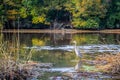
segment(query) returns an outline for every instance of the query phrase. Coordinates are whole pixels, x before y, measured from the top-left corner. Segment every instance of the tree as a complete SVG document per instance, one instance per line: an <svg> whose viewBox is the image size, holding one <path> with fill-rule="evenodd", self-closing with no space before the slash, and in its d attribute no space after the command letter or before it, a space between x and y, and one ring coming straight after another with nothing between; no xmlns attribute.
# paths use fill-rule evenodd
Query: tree
<svg viewBox="0 0 120 80"><path fill-rule="evenodd" d="M120 28L120 1L118 0L111 0L111 3L108 8L107 17L107 23L106 24L107 28Z"/></svg>
<svg viewBox="0 0 120 80"><path fill-rule="evenodd" d="M4 19L6 19L6 21L11 20L16 21L19 16L20 18L20 19L24 21L24 19L30 20L32 24L44 24L51 25L55 23L53 22L57 22L57 26L58 25L62 26L69 23L73 25L73 26L77 28L88 29L95 29L99 28L101 29L106 28L104 27L105 25L107 29L108 28L120 28L120 24L119 26L120 20L120 1L118 0L1 0L0 3L0 16L2 16L4 15ZM2 21L2 17L1 18Z"/></svg>
<svg viewBox="0 0 120 80"><path fill-rule="evenodd" d="M106 11L105 5L103 4L101 0L71 0L70 4L68 5L66 5L68 10L72 12L73 16L73 22L72 20L73 25L80 28L85 28L83 27L87 28L87 24L86 24L91 18L92 22L94 22L98 24L98 28L99 26L100 19L105 17Z"/></svg>

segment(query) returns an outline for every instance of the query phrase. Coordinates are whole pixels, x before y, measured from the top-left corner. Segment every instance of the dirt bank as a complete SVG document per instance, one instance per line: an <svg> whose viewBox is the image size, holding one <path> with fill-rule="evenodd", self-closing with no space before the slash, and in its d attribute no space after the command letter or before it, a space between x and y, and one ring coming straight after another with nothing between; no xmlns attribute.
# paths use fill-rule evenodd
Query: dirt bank
<svg viewBox="0 0 120 80"><path fill-rule="evenodd" d="M44 29L19 29L21 30L13 29L4 29L6 30L1 30L1 32L6 33L15 33L19 32L20 33L113 33L120 34L120 29L113 29L99 30L83 30L69 29L56 30Z"/></svg>

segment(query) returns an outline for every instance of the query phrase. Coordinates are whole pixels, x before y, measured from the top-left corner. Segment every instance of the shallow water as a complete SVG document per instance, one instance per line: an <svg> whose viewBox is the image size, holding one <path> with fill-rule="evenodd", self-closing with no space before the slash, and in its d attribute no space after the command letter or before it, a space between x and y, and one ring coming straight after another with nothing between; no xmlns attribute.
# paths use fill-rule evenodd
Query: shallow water
<svg viewBox="0 0 120 80"><path fill-rule="evenodd" d="M18 38L18 35L16 34L7 34L7 33L2 35L4 36L2 37L4 41L7 41L12 44L16 44L15 41L15 40L19 39L20 43L20 48L28 50L28 53L24 54L25 55L29 55L29 50L32 49L34 50L32 54L32 60L37 61L44 63L53 63L53 67L51 70L51 71L62 72L74 72L75 70L75 68L79 70L86 71L92 71L94 67L94 66L85 63L81 63L79 62L80 58L79 58L75 55L74 48L74 44L72 43L74 40L77 41L77 46L80 51L84 56L83 58L87 60L92 60L97 56L104 53L109 53L116 54L120 52L120 34L97 34L91 33L87 34L64 34L56 33L52 34L54 33L48 34L49 33L41 34L23 34L21 33ZM108 79L106 80L110 80L112 79ZM103 78L102 80L104 80Z"/></svg>
<svg viewBox="0 0 120 80"><path fill-rule="evenodd" d="M77 46L77 47L80 51L81 49L81 53L94 53L99 52L104 53L102 52L116 53L120 52L120 45L108 44L109 45L104 44L106 45L97 44L99 45L94 44L96 45L92 44L93 45L89 44L91 45L87 44L89 45ZM35 49L36 51L47 50L52 50L50 51L55 50L68 51L70 52L74 50L74 46L69 45L65 45L63 46L54 46L56 47L50 46L45 46L37 47L39 46L27 47L23 47L26 49Z"/></svg>

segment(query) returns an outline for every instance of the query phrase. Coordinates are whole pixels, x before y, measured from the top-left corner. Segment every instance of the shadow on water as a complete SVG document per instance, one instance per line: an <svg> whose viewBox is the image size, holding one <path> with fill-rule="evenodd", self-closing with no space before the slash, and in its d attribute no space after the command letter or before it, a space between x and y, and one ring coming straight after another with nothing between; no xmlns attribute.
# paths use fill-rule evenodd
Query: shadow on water
<svg viewBox="0 0 120 80"><path fill-rule="evenodd" d="M95 33L89 34L62 34L58 33L54 34L53 33L49 34L48 33L44 34L25 34L21 33L19 36L20 42L20 47L21 49L25 49L29 50L30 49L34 49L34 51L32 54L32 60L37 61L44 63L53 63L53 68L51 69L52 71L61 72L69 72L84 71L88 71L88 72L93 70L94 69L95 71L95 67L81 61L80 61L78 57L77 58L74 52L74 46L72 43L73 40L77 41L77 46L80 50L83 55L84 53L84 60L93 60L95 56L100 55L98 54L109 53L116 53L120 52L120 34L93 34ZM3 34L3 40L6 41L7 41L12 44L14 43L15 45L14 40L18 38L17 34L8 33L10 34L5 33L7 34ZM27 52L26 54L21 54L23 55L27 55ZM114 80L112 79L106 79L109 80ZM22 53L22 51L20 52ZM104 80L103 78L102 80Z"/></svg>

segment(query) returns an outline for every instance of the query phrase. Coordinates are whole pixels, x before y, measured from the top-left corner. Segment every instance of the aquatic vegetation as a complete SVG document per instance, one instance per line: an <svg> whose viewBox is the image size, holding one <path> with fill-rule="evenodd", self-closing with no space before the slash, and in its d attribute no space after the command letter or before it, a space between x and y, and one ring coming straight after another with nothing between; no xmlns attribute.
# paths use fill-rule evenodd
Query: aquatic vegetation
<svg viewBox="0 0 120 80"><path fill-rule="evenodd" d="M96 60L100 62L99 64L96 64L99 69L105 72L113 74L120 74L120 53L116 54L107 54L101 55L96 58Z"/></svg>
<svg viewBox="0 0 120 80"><path fill-rule="evenodd" d="M98 64L97 68L102 69L104 69L101 67L105 66L104 71L105 72L106 70L110 72L112 68L110 68L112 66L107 65L108 63L112 65L111 60L109 56L109 58L110 60L107 60L108 57L104 59L103 58L103 57L107 55L100 56L95 60L94 60L96 55L97 56L101 54L112 53L118 52L120 46L115 44L107 44L101 43L103 44L98 43L102 40L98 37L102 35L100 34L87 34L87 36L88 37L84 37L86 34L74 35L73 36L75 37L71 37L70 36L70 40L68 40L68 33L62 41L61 39L62 38L55 35L57 34L50 34L50 36L45 34L46 35L40 34L35 34L33 37L33 34L29 34L30 35L28 39L28 33L27 35L25 34L20 34L19 38L20 44L21 45L17 46L16 39L15 35L12 35L12 37L9 35L2 36L8 39L4 39L4 38L1 40L8 41L8 43L1 43L0 48L0 60L1 58L0 67L0 76L5 79L5 78L9 78L11 77L15 79L20 80L30 77L39 77L39 79L44 80L52 79L50 80L57 79L66 79L64 80L73 79L85 79L89 78L96 79L96 77L99 79L103 79L105 74L100 73L93 65L98 63ZM74 68L78 63L76 56L72 50L74 49L73 45L68 42L71 41L71 39L76 40L79 44L78 46L81 51L82 49L83 55L84 53L83 63L78 72L76 71L75 73ZM40 63L41 64L34 62L30 62L30 60L38 61L44 63L44 62L53 64L53 68L46 64L44 66ZM74 74L70 76L64 75L62 72L63 69L67 71L70 71L71 69L71 68L68 67L72 67L72 68L72 71L67 73L69 74ZM54 35L58 38L54 40L58 43L55 45L51 39L52 38L53 40L53 35ZM59 69L61 72L53 72L51 71L57 68L58 66L57 71L59 67ZM104 42L107 43L106 35L101 37L105 37ZM110 38L110 42L111 41L115 38ZM118 39L119 35L118 35L116 39ZM30 50L34 49L34 52ZM116 56L114 55L116 54L112 55L110 56ZM33 69L32 67L34 66L35 68ZM20 53L20 55L16 54L19 53ZM33 56L32 57L32 58L29 57ZM39 36L34 36L37 35ZM114 43L116 42L111 42ZM100 57L101 59L98 58ZM4 74L5 72L5 76Z"/></svg>
<svg viewBox="0 0 120 80"><path fill-rule="evenodd" d="M1 43L0 46L0 79L5 80L27 80L36 79L41 76L42 76L44 72L49 71L49 70L52 66L52 64L50 63L42 63L31 61L32 53L33 53L33 49L29 49L29 51L25 50L24 52L24 50L20 48L15 46L16 45L12 46L7 42L3 42L5 43ZM27 55L25 55L26 53L27 51Z"/></svg>
<svg viewBox="0 0 120 80"><path fill-rule="evenodd" d="M26 63L25 62L21 62L19 56L19 52L18 54L19 49L14 47L10 46L11 45L6 42L2 43L0 45L0 79L4 80L8 79L6 80L26 80L28 76L32 76L30 75L30 71L24 68L24 66Z"/></svg>

